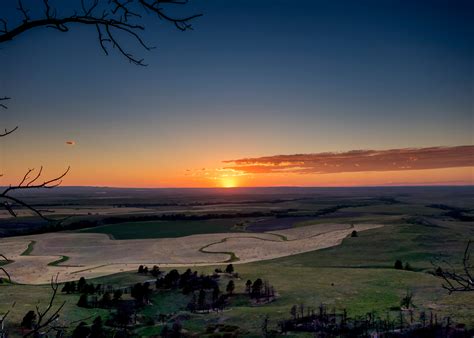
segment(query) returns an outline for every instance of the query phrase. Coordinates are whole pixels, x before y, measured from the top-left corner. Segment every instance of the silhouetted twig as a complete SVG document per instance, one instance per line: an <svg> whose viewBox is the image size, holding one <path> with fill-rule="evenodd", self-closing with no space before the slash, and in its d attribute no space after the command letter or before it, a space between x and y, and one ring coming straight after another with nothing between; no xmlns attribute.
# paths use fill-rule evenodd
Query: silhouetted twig
<svg viewBox="0 0 474 338"><path fill-rule="evenodd" d="M44 310L40 310L39 306L36 305L37 321L34 327L31 331L24 335L24 337L33 336L40 332L42 330L46 328L53 323L59 318L59 314L66 302L64 300L54 311L53 309L56 296L59 285L58 280L58 275L51 278L50 287L51 285L52 293L49 302L47 306Z"/></svg>
<svg viewBox="0 0 474 338"><path fill-rule="evenodd" d="M58 186L62 183L62 178L67 175L71 167L68 167L60 176L47 180L46 180L41 183L36 183L42 174L43 167L40 167L40 169L36 175L30 177L30 174L34 172L34 169L29 169L17 185L11 185L3 190L0 194L0 199L4 199L3 207L14 217L18 217L13 206L12 202L17 204L28 209L36 214L40 217L48 221L58 222L58 220L51 219L43 215L41 211L37 209L28 203L23 201L16 197L11 196L11 193L14 191L30 189L40 189L38 188L49 189L54 188Z"/></svg>
<svg viewBox="0 0 474 338"><path fill-rule="evenodd" d="M11 99L8 97L0 97L0 101L4 101L9 100ZM7 106L5 104L1 103L0 102L0 107L4 109L7 109Z"/></svg>
<svg viewBox="0 0 474 338"><path fill-rule="evenodd" d="M3 26L0 30L0 43L12 40L23 33L32 29L42 27L47 27L55 29L61 32L68 32L71 26L75 24L92 25L96 27L99 43L103 51L108 54L107 46L110 45L133 64L145 66L144 59L136 57L125 49L115 34L124 33L130 36L140 45L147 50L154 48L145 43L140 34L145 28L142 18L144 14L150 13L165 21L172 23L178 29L183 31L192 29L191 21L203 14L197 14L181 17L175 17L165 12L162 5L183 5L188 1L170 0L101 0L88 1L81 0L81 8L68 15L58 15L58 11L52 7L48 0L43 0L44 11L39 18L31 18L29 9L25 8L21 0L19 0L18 10L24 19L13 28L8 28L8 21L4 18L0 20Z"/></svg>
<svg viewBox="0 0 474 338"><path fill-rule="evenodd" d="M450 294L454 292L470 292L474 291L474 285L473 270L474 266L470 262L470 253L472 240L469 240L464 251L462 263L463 267L461 272L456 271L454 268L443 268L440 266L437 267L435 274L440 277L444 280L442 287L447 290Z"/></svg>

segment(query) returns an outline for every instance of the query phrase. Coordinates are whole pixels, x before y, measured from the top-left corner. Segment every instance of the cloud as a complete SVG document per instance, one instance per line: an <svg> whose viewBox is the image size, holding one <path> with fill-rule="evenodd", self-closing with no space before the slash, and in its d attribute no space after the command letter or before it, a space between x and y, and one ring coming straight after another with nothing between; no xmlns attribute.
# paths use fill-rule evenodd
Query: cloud
<svg viewBox="0 0 474 338"><path fill-rule="evenodd" d="M72 140L69 140L65 142L67 145L75 145L76 143L76 142Z"/></svg>
<svg viewBox="0 0 474 338"><path fill-rule="evenodd" d="M247 158L222 161L228 164L225 168L243 172L249 174L287 173L310 174L320 174L379 171L394 171L468 167L474 166L474 146L469 144L464 146L417 148L408 148L384 150L354 150L340 153L330 152L310 154L300 154L268 156L253 158Z"/></svg>

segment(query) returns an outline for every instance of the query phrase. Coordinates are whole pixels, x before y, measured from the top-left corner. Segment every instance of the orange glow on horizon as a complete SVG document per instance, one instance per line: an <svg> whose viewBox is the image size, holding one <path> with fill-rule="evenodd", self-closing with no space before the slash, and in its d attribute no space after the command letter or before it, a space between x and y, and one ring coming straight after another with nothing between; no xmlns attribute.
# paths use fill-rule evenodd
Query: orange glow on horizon
<svg viewBox="0 0 474 338"><path fill-rule="evenodd" d="M221 155L206 157L181 156L178 160L166 161L161 157L150 157L148 153L136 153L124 152L113 153L98 151L84 151L79 147L64 147L64 140L59 146L71 150L63 156L47 156L43 158L37 155L31 157L6 157L1 170L0 185L17 184L22 178L26 168L31 168L40 163L46 162L42 177L46 179L52 178L63 172L68 165L72 168L63 181L62 186L97 186L143 188L215 188L291 186L314 187L329 187L413 185L474 185L474 167L470 166L464 167L410 170L351 172L319 174L315 173L301 173L282 170L278 172L264 173L245 172L234 168L225 169L220 161Z"/></svg>
<svg viewBox="0 0 474 338"><path fill-rule="evenodd" d="M222 177L221 180L221 186L224 188L234 188L238 186L237 182L235 178L236 177Z"/></svg>
<svg viewBox="0 0 474 338"><path fill-rule="evenodd" d="M129 174L118 172L111 174L107 172L98 172L94 177L90 177L88 170L82 171L74 167L63 182L62 186L98 186L144 188L207 188L220 187L225 188L287 186L325 187L338 186L342 187L361 186L423 185L474 185L472 167L423 170L382 172L369 172L326 174L319 175L311 174L268 174L240 176L223 175L219 173L215 175L189 176L181 175L172 170L158 175L152 171L138 170ZM55 175L56 171L50 171L48 176ZM1 177L0 182L5 182L7 177Z"/></svg>

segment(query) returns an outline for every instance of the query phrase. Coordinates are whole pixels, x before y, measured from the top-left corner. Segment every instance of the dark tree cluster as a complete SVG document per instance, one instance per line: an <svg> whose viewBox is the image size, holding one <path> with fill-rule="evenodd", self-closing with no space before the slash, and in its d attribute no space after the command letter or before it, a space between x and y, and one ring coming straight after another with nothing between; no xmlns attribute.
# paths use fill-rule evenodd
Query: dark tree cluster
<svg viewBox="0 0 474 338"><path fill-rule="evenodd" d="M103 338L107 336L107 331L104 327L102 319L99 315L93 321L92 325L88 325L83 320L77 325L72 334L72 338Z"/></svg>
<svg viewBox="0 0 474 338"><path fill-rule="evenodd" d="M184 294L188 294L197 290L201 290L202 289L207 290L214 289L218 284L219 277L217 274L213 275L206 275L200 274L196 271L193 272L191 269L187 269L184 273L180 274L175 268L163 276L156 280L156 289L181 289Z"/></svg>
<svg viewBox="0 0 474 338"><path fill-rule="evenodd" d="M128 333L127 328L131 325L135 324L136 312L133 304L129 302L123 302L118 306L114 312L112 312L112 316L107 320L106 324L109 326L121 330L118 332L119 336L126 337L132 336Z"/></svg>
<svg viewBox="0 0 474 338"><path fill-rule="evenodd" d="M398 270L400 270L413 271L413 267L411 266L409 262L405 262L405 266L401 260L396 260L394 264L394 268Z"/></svg>
<svg viewBox="0 0 474 338"><path fill-rule="evenodd" d="M236 272L235 272L233 264L228 264L224 270L224 272L221 268L217 268L214 270L215 274L218 274L225 273L231 277L238 278L239 278L239 274Z"/></svg>
<svg viewBox="0 0 474 338"><path fill-rule="evenodd" d="M223 294L220 289L218 283L220 278L217 273L210 275L198 274L198 272L188 269L180 275L179 270L173 269L155 281L156 289L178 289L184 294L192 294L191 299L186 308L191 312L204 311L208 312L212 310L217 311L221 310L226 306L228 296L234 292L235 286L234 282L231 280L227 285L226 290L227 294ZM231 266L226 269L233 272L233 267Z"/></svg>
<svg viewBox="0 0 474 338"><path fill-rule="evenodd" d="M182 337L182 325L178 322L174 322L170 328L166 323L163 327L161 331L160 336L164 338L178 338Z"/></svg>
<svg viewBox="0 0 474 338"><path fill-rule="evenodd" d="M88 283L84 277L81 277L77 282L73 281L65 283L61 291L67 294L79 293L80 296L76 306L87 308L110 308L117 305L124 293L122 289L115 289L110 286L105 287L104 285L100 284L95 285L92 283Z"/></svg>
<svg viewBox="0 0 474 338"><path fill-rule="evenodd" d="M92 283L88 283L84 277L81 277L77 282L73 281L69 282L65 282L62 289L61 288L61 292L64 292L68 294L74 293L93 294L101 292L102 288L102 285L98 284L99 285L95 285Z"/></svg>
<svg viewBox="0 0 474 338"><path fill-rule="evenodd" d="M144 282L146 283L137 283L131 288L131 292L130 294L135 300L138 306L140 306L148 304L150 300L150 298L152 291L150 288L150 283L148 282Z"/></svg>
<svg viewBox="0 0 474 338"><path fill-rule="evenodd" d="M193 294L191 299L187 306L187 310L193 312L204 312L208 313L212 310L213 311L221 311L226 307L228 295L222 294L218 285L217 285L211 290L201 289L197 292L193 292Z"/></svg>
<svg viewBox="0 0 474 338"><path fill-rule="evenodd" d="M99 285L95 285L92 283L87 283L86 279L82 276L77 283L75 281L67 282L66 282L60 292L64 292L68 294L74 293L91 294L100 293L102 290L102 285L98 284Z"/></svg>
<svg viewBox="0 0 474 338"><path fill-rule="evenodd" d="M247 280L245 287L245 291L250 297L250 298L254 299L258 302L264 301L268 302L272 301L275 297L276 293L274 288L268 281L257 278L254 282Z"/></svg>
<svg viewBox="0 0 474 338"><path fill-rule="evenodd" d="M161 273L162 273L157 265L155 265L150 269L149 270L148 266L140 265L137 272L140 274L144 274L145 275L149 274L154 277L157 277L161 275Z"/></svg>

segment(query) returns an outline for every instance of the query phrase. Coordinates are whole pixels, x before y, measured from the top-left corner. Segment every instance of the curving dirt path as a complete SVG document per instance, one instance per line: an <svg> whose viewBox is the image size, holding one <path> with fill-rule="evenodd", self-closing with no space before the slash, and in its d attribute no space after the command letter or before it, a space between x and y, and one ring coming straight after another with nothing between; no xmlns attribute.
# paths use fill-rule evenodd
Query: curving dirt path
<svg viewBox="0 0 474 338"><path fill-rule="evenodd" d="M124 271L135 270L140 264L155 265L166 267L212 265L230 262L243 263L276 258L329 247L340 244L353 230L361 231L383 226L376 224L365 224L357 225L353 228L346 224L327 224L302 227L264 233L254 233L246 235L242 233L226 233L195 235L177 238L129 240L114 240L105 234L83 233L53 233L0 239L0 251L12 262L6 266L13 280L18 283L35 284L48 283L52 275L59 273L59 281L75 280L82 276L92 278Z"/></svg>

